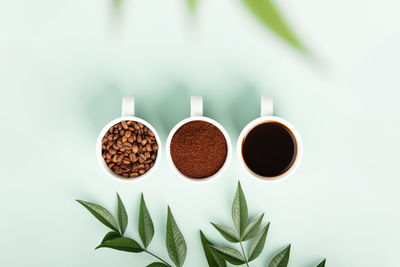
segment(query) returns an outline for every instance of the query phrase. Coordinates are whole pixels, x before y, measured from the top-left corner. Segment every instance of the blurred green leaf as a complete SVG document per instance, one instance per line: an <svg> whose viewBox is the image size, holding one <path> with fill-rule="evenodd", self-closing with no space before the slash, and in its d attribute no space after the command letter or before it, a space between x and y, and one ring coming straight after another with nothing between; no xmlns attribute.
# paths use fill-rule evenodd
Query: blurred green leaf
<svg viewBox="0 0 400 267"><path fill-rule="evenodd" d="M198 0L188 0L189 10L190 10L192 14L194 14L197 8Z"/></svg>
<svg viewBox="0 0 400 267"><path fill-rule="evenodd" d="M120 8L121 4L122 4L122 0L113 0L114 5L116 8Z"/></svg>
<svg viewBox="0 0 400 267"><path fill-rule="evenodd" d="M324 259L320 264L319 263L317 267L325 267L326 261L326 259Z"/></svg>
<svg viewBox="0 0 400 267"><path fill-rule="evenodd" d="M121 235L123 235L127 227L128 222L128 218L126 210L124 205L118 193L117 192L118 206L118 218L119 226L121 231Z"/></svg>
<svg viewBox="0 0 400 267"><path fill-rule="evenodd" d="M200 231L200 235L203 248L209 267L226 267L226 263L224 259L219 255L212 251L211 251L209 246L211 246L213 245L205 236L202 231Z"/></svg>
<svg viewBox="0 0 400 267"><path fill-rule="evenodd" d="M303 45L298 39L294 33L290 28L281 14L275 5L272 0L243 0L251 12L266 26L288 43L300 51L306 53L306 49Z"/></svg>

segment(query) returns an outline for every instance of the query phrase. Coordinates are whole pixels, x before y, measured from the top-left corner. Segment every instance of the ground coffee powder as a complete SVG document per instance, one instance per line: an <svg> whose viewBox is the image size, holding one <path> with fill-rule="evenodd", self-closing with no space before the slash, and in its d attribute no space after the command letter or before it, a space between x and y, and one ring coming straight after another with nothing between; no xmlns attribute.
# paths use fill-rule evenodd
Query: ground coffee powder
<svg viewBox="0 0 400 267"><path fill-rule="evenodd" d="M217 127L210 123L203 121L192 121L183 125L177 130L172 138L170 148L170 152L173 162L178 170L184 175L191 178L205 178L213 175L222 167L225 162L227 155L227 145L226 140L222 132Z"/></svg>

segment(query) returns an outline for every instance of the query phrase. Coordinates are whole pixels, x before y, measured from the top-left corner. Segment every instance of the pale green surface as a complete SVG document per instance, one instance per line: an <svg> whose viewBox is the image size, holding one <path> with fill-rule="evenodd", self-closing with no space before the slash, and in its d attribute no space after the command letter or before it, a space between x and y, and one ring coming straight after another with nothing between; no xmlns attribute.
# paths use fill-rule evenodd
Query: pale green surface
<svg viewBox="0 0 400 267"><path fill-rule="evenodd" d="M318 63L310 63L275 38L248 14L239 1L217 0L201 0L195 22L190 21L185 0L160 1L138 0L124 2L119 21L112 15L112 1L0 0L0 59L1 177L0 266L143 266L151 260L148 256L106 250L93 251L108 230L73 199L77 198L100 203L117 214L116 190L125 202L129 217L128 234L138 240L137 223L140 194L143 190L155 224L155 236L149 248L165 256L165 226L168 202L188 243L187 267L205 267L198 230L202 228L209 239L219 245L224 242L208 222L226 224L230 222L231 206L237 179L241 180L247 198L251 218L265 211L265 218L271 221L265 252L251 266L262 266L288 244L292 243L290 267L315 266L324 257L328 257L327 266L382 266L397 267L398 261L400 183L398 158L400 129L399 87L400 35L399 2L393 0L371 1L342 0L334 1L304 0L279 1L281 9L307 45L320 57ZM304 140L304 160L297 173L281 183L264 183L247 177L238 167L235 154L226 174L208 184L192 184L182 180L169 169L164 155L159 169L145 181L132 184L122 184L108 178L97 165L94 148L98 132L108 122L119 115L121 95L136 96L138 115L151 122L159 130L164 144L168 132L174 124L188 115L189 95L203 95L206 114L222 123L228 130L235 145L240 129L259 114L259 95L270 95L275 98L276 114L287 119L297 127Z"/></svg>

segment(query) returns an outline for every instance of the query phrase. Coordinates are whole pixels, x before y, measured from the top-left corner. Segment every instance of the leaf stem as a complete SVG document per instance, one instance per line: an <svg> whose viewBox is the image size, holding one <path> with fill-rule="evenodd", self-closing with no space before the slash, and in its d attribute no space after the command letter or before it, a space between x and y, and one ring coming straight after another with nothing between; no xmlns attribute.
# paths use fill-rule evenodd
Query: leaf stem
<svg viewBox="0 0 400 267"><path fill-rule="evenodd" d="M144 252L145 252L156 258L164 263L169 266L172 267L172 266L165 261L163 259L149 251L145 249Z"/></svg>
<svg viewBox="0 0 400 267"><path fill-rule="evenodd" d="M238 242L240 243L241 248L243 255L243 256L245 260L246 266L249 267L248 261L245 253L244 250L243 246L242 241Z"/></svg>

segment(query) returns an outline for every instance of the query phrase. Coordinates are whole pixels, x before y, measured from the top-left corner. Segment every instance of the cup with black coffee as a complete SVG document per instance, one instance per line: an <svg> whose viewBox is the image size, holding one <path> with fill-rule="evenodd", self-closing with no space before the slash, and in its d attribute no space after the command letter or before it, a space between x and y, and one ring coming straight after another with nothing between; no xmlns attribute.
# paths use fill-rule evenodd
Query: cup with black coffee
<svg viewBox="0 0 400 267"><path fill-rule="evenodd" d="M301 161L303 149L301 138L295 127L285 120L279 117L273 115L273 102L272 98L262 96L261 99L261 116L247 124L239 136L237 147L237 152L240 163L251 176L268 181L278 180L289 176L294 173Z"/></svg>
<svg viewBox="0 0 400 267"><path fill-rule="evenodd" d="M110 176L120 181L135 181L140 180L152 173L159 163L161 151L161 143L159 135L153 127L146 121L135 116L134 107L134 97L123 97L122 102L122 108L121 117L115 119L108 123L101 131L98 137L96 148L96 152L99 164L104 171Z"/></svg>

